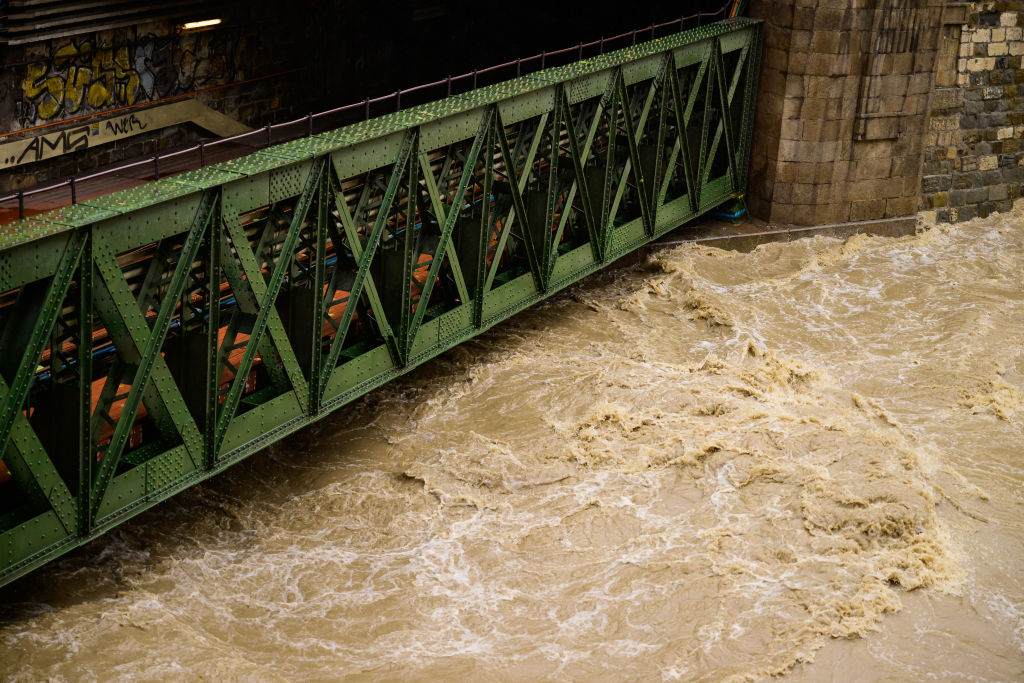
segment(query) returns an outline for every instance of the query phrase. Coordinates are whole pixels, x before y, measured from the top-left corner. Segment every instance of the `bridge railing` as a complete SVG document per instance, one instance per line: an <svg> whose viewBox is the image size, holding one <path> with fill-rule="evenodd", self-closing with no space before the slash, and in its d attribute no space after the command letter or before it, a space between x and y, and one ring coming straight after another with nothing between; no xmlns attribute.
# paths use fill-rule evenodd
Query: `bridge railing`
<svg viewBox="0 0 1024 683"><path fill-rule="evenodd" d="M0 227L0 583L6 582L345 404L745 190L761 38L760 23L739 18L677 33L312 135Z"/></svg>

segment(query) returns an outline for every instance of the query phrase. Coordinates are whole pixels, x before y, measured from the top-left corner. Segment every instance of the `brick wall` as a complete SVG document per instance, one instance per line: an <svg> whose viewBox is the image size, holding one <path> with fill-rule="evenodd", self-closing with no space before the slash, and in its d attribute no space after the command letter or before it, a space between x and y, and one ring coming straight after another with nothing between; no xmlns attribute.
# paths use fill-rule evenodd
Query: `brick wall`
<svg viewBox="0 0 1024 683"><path fill-rule="evenodd" d="M750 15L765 21L765 47L752 157L749 205L754 215L781 224L820 224L903 216L916 213L920 200L922 156L943 13L943 0L752 0Z"/></svg>
<svg viewBox="0 0 1024 683"><path fill-rule="evenodd" d="M956 222L1011 209L1015 200L1021 196L1021 185L1024 180L1024 154L1021 141L1024 137L1024 70L1021 65L1024 52L1024 0L1003 0L998 2L957 3L963 12L956 22L944 26L930 125L926 140L922 193L922 209L933 212L938 222Z"/></svg>

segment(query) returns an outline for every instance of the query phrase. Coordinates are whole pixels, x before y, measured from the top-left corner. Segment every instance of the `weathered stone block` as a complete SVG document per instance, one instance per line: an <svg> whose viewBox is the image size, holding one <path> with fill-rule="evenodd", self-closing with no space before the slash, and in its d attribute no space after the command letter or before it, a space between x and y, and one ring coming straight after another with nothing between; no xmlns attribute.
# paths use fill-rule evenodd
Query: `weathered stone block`
<svg viewBox="0 0 1024 683"><path fill-rule="evenodd" d="M810 183L796 183L792 185L792 203L797 204L812 204L815 200L815 185Z"/></svg>
<svg viewBox="0 0 1024 683"><path fill-rule="evenodd" d="M995 59L991 57L977 57L966 60L966 70L974 72L990 71L995 68ZM1024 49L1022 52L1017 54L1024 54Z"/></svg>
<svg viewBox="0 0 1024 683"><path fill-rule="evenodd" d="M861 180L859 179L887 178L891 175L892 167L892 161L888 158L878 158L876 159L868 159L855 162L852 167L850 173L850 179Z"/></svg>
<svg viewBox="0 0 1024 683"><path fill-rule="evenodd" d="M986 201L988 198L988 188L984 187L975 187L967 190L965 198L965 204L977 204Z"/></svg>
<svg viewBox="0 0 1024 683"><path fill-rule="evenodd" d="M929 123L930 129L934 131L947 131L961 129L961 113L942 116L933 116Z"/></svg>
<svg viewBox="0 0 1024 683"><path fill-rule="evenodd" d="M951 189L951 176L943 174L942 175L930 175L922 177L922 183L921 190L926 194L928 194Z"/></svg>
<svg viewBox="0 0 1024 683"><path fill-rule="evenodd" d="M988 188L988 201L1001 201L1009 198L1008 187L1004 184L1000 184Z"/></svg>
<svg viewBox="0 0 1024 683"><path fill-rule="evenodd" d="M768 216L768 220L774 224L788 225L793 223L794 207L792 204L788 204L772 203L770 209Z"/></svg>
<svg viewBox="0 0 1024 683"><path fill-rule="evenodd" d="M850 221L850 205L844 202L827 204L820 204L815 207L813 216L815 224L827 224L845 222Z"/></svg>
<svg viewBox="0 0 1024 683"><path fill-rule="evenodd" d="M908 197L900 197L890 198L886 200L885 217L894 217L910 215L916 212L919 201L917 196L912 196Z"/></svg>
<svg viewBox="0 0 1024 683"><path fill-rule="evenodd" d="M841 33L837 30L815 30L812 38L811 51L824 54L836 54L839 50Z"/></svg>
<svg viewBox="0 0 1024 683"><path fill-rule="evenodd" d="M994 185L1003 182L1008 179L1004 174L1016 169L997 169L988 171L980 172L979 171L981 180L978 184L980 186Z"/></svg>

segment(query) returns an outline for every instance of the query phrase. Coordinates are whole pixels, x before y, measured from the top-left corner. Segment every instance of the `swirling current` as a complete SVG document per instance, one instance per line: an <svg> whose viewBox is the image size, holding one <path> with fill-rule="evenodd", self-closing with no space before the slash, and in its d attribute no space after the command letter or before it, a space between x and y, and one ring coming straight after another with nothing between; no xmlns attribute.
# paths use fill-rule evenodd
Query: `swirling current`
<svg viewBox="0 0 1024 683"><path fill-rule="evenodd" d="M601 272L204 484L191 489L0 592L0 678L7 680L754 680L777 676L792 680L1021 679L1024 670L1024 216L1006 214L902 237L814 238L762 245L748 254L692 244L654 251L643 264Z"/></svg>

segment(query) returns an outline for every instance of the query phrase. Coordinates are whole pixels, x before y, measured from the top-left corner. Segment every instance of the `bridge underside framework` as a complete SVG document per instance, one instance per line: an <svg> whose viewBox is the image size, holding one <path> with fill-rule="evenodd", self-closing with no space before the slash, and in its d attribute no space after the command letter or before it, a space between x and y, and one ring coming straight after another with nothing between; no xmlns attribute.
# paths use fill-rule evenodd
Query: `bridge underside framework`
<svg viewBox="0 0 1024 683"><path fill-rule="evenodd" d="M4 584L360 396L745 190L761 39L761 24L742 19L714 24L260 151L234 161L165 179L7 226L0 233L0 582Z"/></svg>

